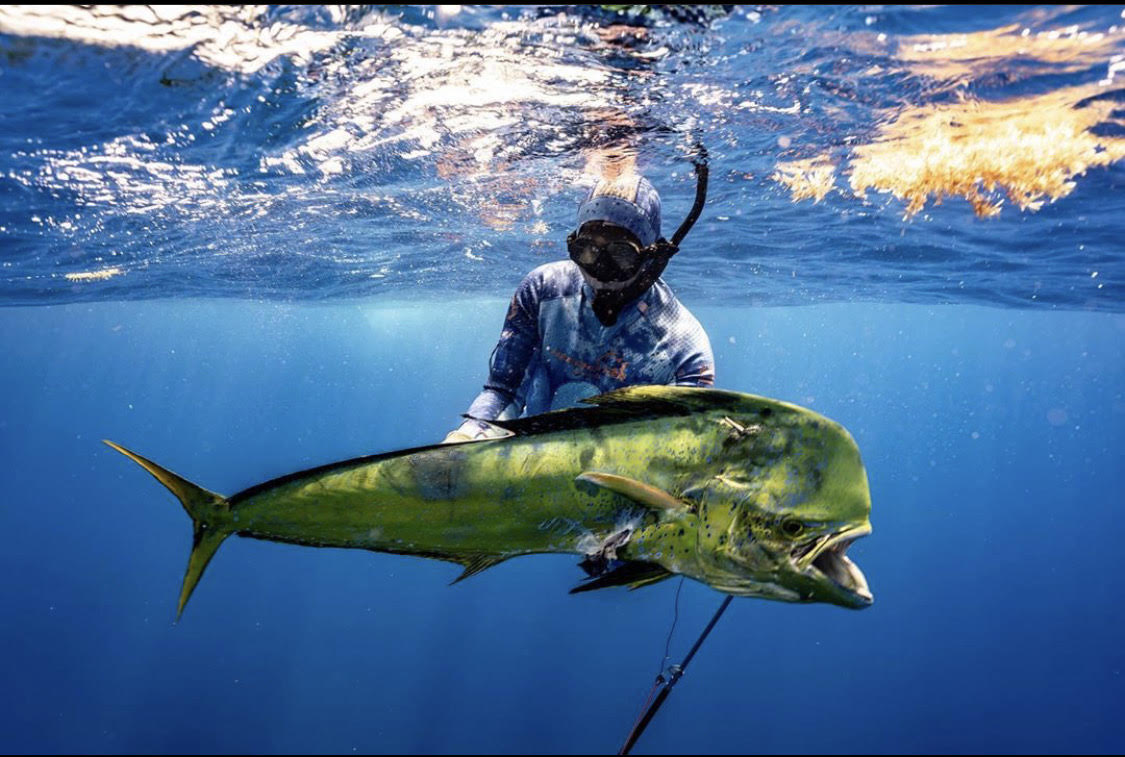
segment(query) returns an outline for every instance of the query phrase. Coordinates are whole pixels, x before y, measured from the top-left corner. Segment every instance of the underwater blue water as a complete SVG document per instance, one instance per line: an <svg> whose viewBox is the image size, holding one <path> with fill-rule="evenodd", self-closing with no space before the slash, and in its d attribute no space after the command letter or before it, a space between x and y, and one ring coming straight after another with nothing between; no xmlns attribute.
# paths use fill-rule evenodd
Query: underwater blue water
<svg viewBox="0 0 1125 757"><path fill-rule="evenodd" d="M3 703L5 746L9 750L603 752L619 746L659 666L677 587L673 581L640 591L566 595L582 575L570 557L516 559L450 588L457 566L411 558L234 539L223 545L178 625L172 622L191 528L179 505L148 476L98 441L105 437L135 447L200 484L226 494L276 475L363 453L428 443L442 435L473 392L506 302L497 299L436 304L285 305L193 300L5 309L0 328L12 364L3 392L6 504L2 511L2 635L9 665ZM966 306L835 305L751 310L700 308L699 315L715 341L721 383L802 402L847 425L861 447L871 484L873 533L849 551L867 575L877 602L865 611L737 599L638 746L638 752L1120 751L1123 694L1121 513L1125 318L1097 313L1026 313ZM672 654L682 656L718 603L718 593L686 581Z"/></svg>
<svg viewBox="0 0 1125 757"><path fill-rule="evenodd" d="M113 439L222 494L308 466L440 440L479 390L512 289L531 267L560 257L591 152L626 146L665 195L666 225L677 223L694 192L684 146L699 134L713 157L709 207L665 277L711 335L720 386L801 403L846 425L861 448L871 487L873 533L850 548L877 599L869 610L736 599L636 748L637 753L1123 752L1125 571L1119 536L1125 526L1125 325L1121 161L1074 174L1074 191L1034 213L1006 204L998 218L979 219L956 197L904 220L904 202L887 193L797 201L771 176L778 159L847 148L908 107L976 98L986 102L1091 86L1119 101L1122 8L741 8L712 18L630 17L564 8L473 8L446 18L429 8L270 8L262 16L213 8L165 18L147 9L57 12L0 9L0 471L6 489L0 509L0 644L7 662L0 697L0 748L10 752L609 752L620 746L659 668L679 583L568 596L582 575L573 556L521 557L451 587L459 568L422 559L231 538L220 550L178 624L172 620L191 538L189 518L162 487L99 440ZM878 40L1003 30L1012 24L1091 48L1012 53L938 75ZM670 654L681 659L720 601L717 592L685 580Z"/></svg>

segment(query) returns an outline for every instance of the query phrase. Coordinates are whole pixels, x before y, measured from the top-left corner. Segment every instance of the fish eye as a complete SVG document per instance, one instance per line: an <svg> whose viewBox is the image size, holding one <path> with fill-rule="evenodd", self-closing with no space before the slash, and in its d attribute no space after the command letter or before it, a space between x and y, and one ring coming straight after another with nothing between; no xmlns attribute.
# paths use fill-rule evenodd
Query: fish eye
<svg viewBox="0 0 1125 757"><path fill-rule="evenodd" d="M791 520L784 520L781 526L783 532L787 535L793 537L799 536L804 531L804 525L799 521L790 519Z"/></svg>

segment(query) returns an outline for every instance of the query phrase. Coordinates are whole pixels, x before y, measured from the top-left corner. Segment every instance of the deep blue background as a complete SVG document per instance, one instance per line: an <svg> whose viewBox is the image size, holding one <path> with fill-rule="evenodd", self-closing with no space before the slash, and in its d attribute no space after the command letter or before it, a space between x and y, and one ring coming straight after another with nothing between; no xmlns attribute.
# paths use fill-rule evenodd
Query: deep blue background
<svg viewBox="0 0 1125 757"><path fill-rule="evenodd" d="M453 426L478 387L507 303L498 299L439 303L297 305L191 300L0 309L0 337L7 367L0 376L1 530L0 647L6 652L0 723L4 751L301 751L605 752L619 746L657 670L672 612L675 581L640 591L567 596L581 574L570 557L517 559L452 588L455 567L419 559L232 539L222 547L178 626L171 623L190 541L190 522L172 497L136 466L99 443L110 437L218 492L229 493L275 475L341 458L432 442ZM871 483L874 533L850 551L867 574L877 602L866 611L737 600L638 746L637 752L1121 751L1123 588L1121 491L1125 488L1125 316L1104 313L1015 311L967 306L835 305L776 309L694 308L715 342L720 385L806 404L847 425L863 452ZM687 581L672 654L681 657L719 601L719 594Z"/></svg>

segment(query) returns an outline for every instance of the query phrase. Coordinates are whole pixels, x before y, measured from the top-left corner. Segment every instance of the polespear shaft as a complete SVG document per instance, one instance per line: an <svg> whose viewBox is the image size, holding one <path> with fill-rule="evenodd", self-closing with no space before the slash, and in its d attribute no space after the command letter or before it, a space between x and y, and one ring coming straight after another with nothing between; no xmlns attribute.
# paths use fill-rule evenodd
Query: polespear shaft
<svg viewBox="0 0 1125 757"><path fill-rule="evenodd" d="M671 665L669 678L665 679L662 674L657 677L653 691L662 686L654 699L651 691L649 695L650 704L635 723L618 755L628 755L633 747L660 707L666 699L709 634L729 605L733 597L728 594L693 646L680 665Z"/></svg>

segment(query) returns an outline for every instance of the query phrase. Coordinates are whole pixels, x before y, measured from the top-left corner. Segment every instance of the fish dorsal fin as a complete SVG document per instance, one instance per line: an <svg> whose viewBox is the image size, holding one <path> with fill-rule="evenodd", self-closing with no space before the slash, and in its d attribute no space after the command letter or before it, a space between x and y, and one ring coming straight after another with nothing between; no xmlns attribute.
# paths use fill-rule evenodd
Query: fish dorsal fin
<svg viewBox="0 0 1125 757"><path fill-rule="evenodd" d="M622 388L584 399L584 403L600 406L632 406L656 404L665 406L674 405L685 408L700 409L710 409L742 401L752 396L736 392L699 387L660 385L636 385Z"/></svg>
<svg viewBox="0 0 1125 757"><path fill-rule="evenodd" d="M588 580L571 589L568 593L573 594L620 586L627 586L631 591L660 581L672 576L673 574L658 564L640 561L627 561L606 574Z"/></svg>
<svg viewBox="0 0 1125 757"><path fill-rule="evenodd" d="M592 484L600 488L617 493L647 508L672 512L690 509L688 504L663 490L632 478L618 475L598 472L582 472L575 480Z"/></svg>
<svg viewBox="0 0 1125 757"><path fill-rule="evenodd" d="M508 558L504 556L489 554L483 554L481 555L467 556L464 558L455 558L452 560L464 566L464 571L455 579L451 583L451 585L457 583L497 565Z"/></svg>
<svg viewBox="0 0 1125 757"><path fill-rule="evenodd" d="M649 418L690 415L703 412L718 410L730 415L752 413L762 408L781 409L794 407L775 400L729 391L704 388L656 385L626 387L582 400L588 407L571 408L518 419L488 421L492 425L519 435L599 427Z"/></svg>

